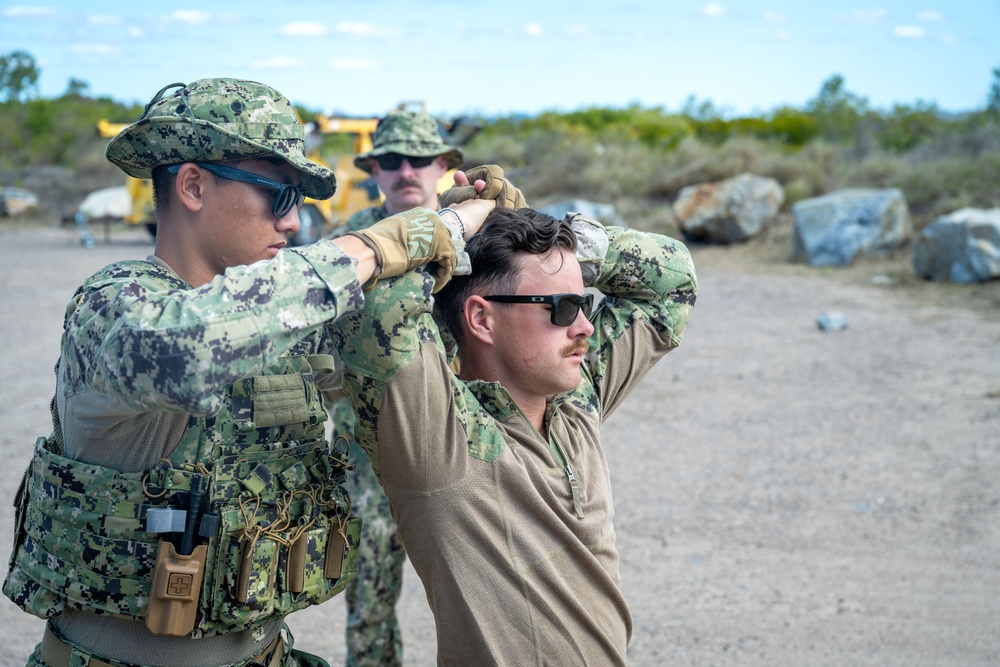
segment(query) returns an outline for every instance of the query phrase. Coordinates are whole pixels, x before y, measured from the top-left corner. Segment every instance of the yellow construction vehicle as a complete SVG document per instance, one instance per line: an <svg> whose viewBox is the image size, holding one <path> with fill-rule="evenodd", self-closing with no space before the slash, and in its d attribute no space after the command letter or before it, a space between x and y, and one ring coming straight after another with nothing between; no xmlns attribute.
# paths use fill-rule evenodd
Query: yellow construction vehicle
<svg viewBox="0 0 1000 667"><path fill-rule="evenodd" d="M333 167L337 181L337 190L329 200L318 200L306 198L299 212L300 230L291 241L294 245L302 245L315 241L345 222L354 212L380 203L383 197L371 176L353 165L353 156L373 149L372 136L379 122L379 118L328 117L317 114L312 121L306 124L306 153L310 160L331 167L320 154L323 134L349 134L353 139L352 153L340 156ZM126 176L126 187L132 202L132 211L123 219L126 225L144 225L153 236L157 233L151 181ZM450 122L440 122L443 134L455 147L466 143L482 126L477 120L467 117L459 117ZM103 137L112 138L129 124L100 120L97 126L98 134ZM453 184L453 171L449 171L438 183L439 192ZM422 102L403 102L396 108L403 109L419 104L424 111Z"/></svg>
<svg viewBox="0 0 1000 667"><path fill-rule="evenodd" d="M128 225L141 225L146 227L154 237L156 232L156 223L151 181L132 177L126 175L126 188L132 203L131 212L124 217L123 221ZM129 125L129 123L115 123L102 119L97 123L97 131L99 136L109 138L116 136L120 131Z"/></svg>

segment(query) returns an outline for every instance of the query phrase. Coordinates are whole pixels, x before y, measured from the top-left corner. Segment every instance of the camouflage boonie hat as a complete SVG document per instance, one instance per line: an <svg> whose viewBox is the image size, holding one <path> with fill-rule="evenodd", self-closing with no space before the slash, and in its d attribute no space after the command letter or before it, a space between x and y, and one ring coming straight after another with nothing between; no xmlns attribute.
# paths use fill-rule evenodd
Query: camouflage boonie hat
<svg viewBox="0 0 1000 667"><path fill-rule="evenodd" d="M253 81L209 77L186 85L179 83L168 85L157 93L138 120L124 129L111 140L106 150L106 158L132 177L149 179L154 167L195 161L212 162L275 157L283 159L301 172L301 192L315 199L327 199L336 191L336 179L333 171L305 158L304 130L288 99L272 88ZM180 88L165 97L164 92L172 88Z"/></svg>
<svg viewBox="0 0 1000 667"><path fill-rule="evenodd" d="M415 157L444 156L449 169L457 168L461 164L463 157L462 150L446 142L442 135L437 121L428 114L409 111L392 111L380 121L373 135L373 149L354 158L355 166L368 173L372 173L372 164L375 157L391 153Z"/></svg>

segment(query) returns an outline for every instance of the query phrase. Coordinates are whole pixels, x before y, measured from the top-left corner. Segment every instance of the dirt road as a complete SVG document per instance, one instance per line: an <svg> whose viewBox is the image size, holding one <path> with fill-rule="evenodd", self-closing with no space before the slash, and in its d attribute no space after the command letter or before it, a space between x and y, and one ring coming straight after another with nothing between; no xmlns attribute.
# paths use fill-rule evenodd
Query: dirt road
<svg viewBox="0 0 1000 667"><path fill-rule="evenodd" d="M762 266L721 248L695 250L700 282L699 302L682 347L664 360L604 428L616 497L616 521L624 587L635 617L629 664L639 667L665 665L986 665L1000 663L1000 380L1000 315L994 310L948 306L953 288L875 283L858 272L823 272L791 265ZM83 276L116 259L145 257L152 247L144 233L115 231L111 242L83 250L72 232L49 228L16 228L5 220L0 230L0 359L5 375L0 387L0 500L0 554L11 548L12 498L35 437L50 431L49 408L63 306ZM297 645L342 665L343 603L339 599L290 618ZM431 618L418 580L409 569L401 609L408 666L433 665L435 652ZM21 665L40 637L43 624L0 597L1 666ZM813 320L829 310L845 313L850 327L839 332L819 332Z"/></svg>

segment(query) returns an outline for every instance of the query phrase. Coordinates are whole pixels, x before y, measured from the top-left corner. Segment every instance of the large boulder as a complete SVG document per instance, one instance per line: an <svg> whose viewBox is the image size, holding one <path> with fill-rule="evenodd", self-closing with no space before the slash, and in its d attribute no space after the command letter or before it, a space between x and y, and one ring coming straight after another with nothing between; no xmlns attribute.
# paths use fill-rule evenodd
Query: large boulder
<svg viewBox="0 0 1000 667"><path fill-rule="evenodd" d="M582 199L569 199L540 207L536 209L560 220L568 213L577 213L598 221L605 225L620 226L627 226L613 205L594 202Z"/></svg>
<svg viewBox="0 0 1000 667"><path fill-rule="evenodd" d="M902 192L897 189L876 189L856 188L840 190L823 196L797 202L792 208L794 219L793 255L797 259L803 259L813 266L848 266L858 254L883 255L912 237L912 224L909 211Z"/></svg>
<svg viewBox="0 0 1000 667"><path fill-rule="evenodd" d="M1000 208L988 209L965 208L938 218L922 231L914 248L913 265L916 272L923 277L934 280L946 280L958 283L980 282L1000 278Z"/></svg>
<svg viewBox="0 0 1000 667"><path fill-rule="evenodd" d="M689 186L682 189L673 205L673 209L679 221L680 227L690 240L722 244L742 243L761 232L766 221L776 215L784 202L784 190L775 179L745 173L720 181Z"/></svg>

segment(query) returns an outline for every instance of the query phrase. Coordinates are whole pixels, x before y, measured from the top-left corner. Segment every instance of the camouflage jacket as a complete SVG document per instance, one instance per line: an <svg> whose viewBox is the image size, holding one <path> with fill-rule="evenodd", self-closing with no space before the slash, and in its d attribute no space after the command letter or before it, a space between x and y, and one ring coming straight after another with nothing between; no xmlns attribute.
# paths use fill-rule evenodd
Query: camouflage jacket
<svg viewBox="0 0 1000 667"><path fill-rule="evenodd" d="M574 223L585 284L604 292L578 388L554 397L546 411L547 440L530 423L501 384L461 380L451 372L440 328L432 316L431 279L420 270L378 285L367 296L364 311L337 322L331 330L345 362L344 389L351 398L357 417L355 433L379 476L398 525L398 536L425 587L437 624L439 664L530 665L623 665L633 622L620 588L609 471L600 441L600 424L628 395L657 360L678 345L695 301L696 281L688 249L670 238L619 228L607 228L576 215Z"/></svg>
<svg viewBox="0 0 1000 667"><path fill-rule="evenodd" d="M203 655L218 646L227 664L240 658L232 638L221 644L212 635L246 633L245 655L253 655L289 611L324 600L340 591L353 574L349 543L357 538L357 525L348 521L350 506L342 487L342 462L330 455L324 432L325 411L319 396L318 378L334 369L327 322L359 309L364 300L350 259L333 243L323 242L283 252L273 260L235 268L194 290L158 259L113 263L87 280L67 307L53 412L54 434L39 441L20 496L19 529L4 592L29 613L54 619L65 635L98 637L90 650L129 662L142 660L113 652L130 643L165 656L190 653L173 638L150 634L144 626L159 536L146 531L149 509L172 507L198 476L206 480L209 512L218 517L218 527L209 540L197 621L189 636L206 638L196 648ZM92 615L104 615L103 633L87 633ZM248 632L263 625L268 632Z"/></svg>

